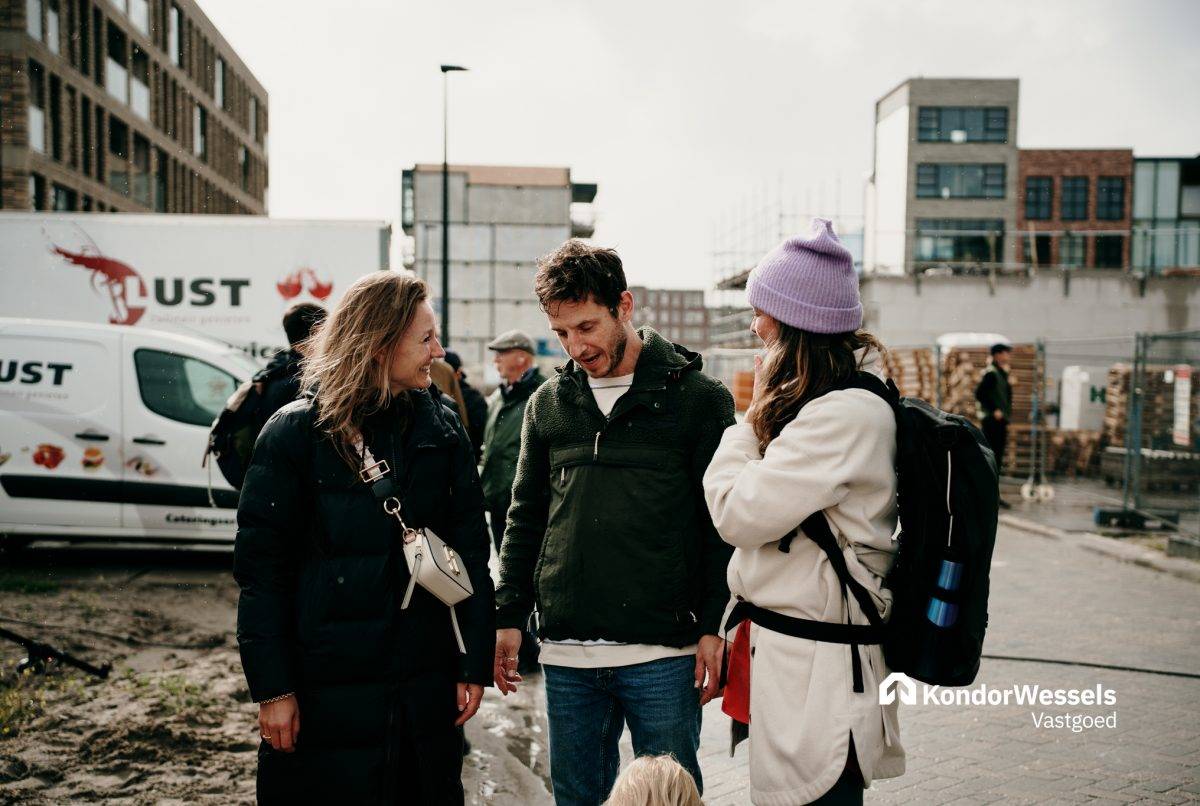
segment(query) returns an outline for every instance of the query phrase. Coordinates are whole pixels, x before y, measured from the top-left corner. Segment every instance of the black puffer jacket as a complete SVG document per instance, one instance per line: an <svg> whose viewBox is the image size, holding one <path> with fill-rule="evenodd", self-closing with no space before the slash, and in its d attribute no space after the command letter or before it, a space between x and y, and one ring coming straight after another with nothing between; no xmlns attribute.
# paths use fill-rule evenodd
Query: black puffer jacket
<svg viewBox="0 0 1200 806"><path fill-rule="evenodd" d="M408 577L396 523L315 425L315 405L306 398L284 407L268 422L258 440L240 500L233 572L241 588L238 615L238 642L252 700L260 701L289 692L297 692L301 726L290 779L298 775L305 794L334 793L347 802L392 802L404 795L395 791L400 752L419 744L421 733L450 726L454 718L453 685L456 681L487 684L491 678L494 642L494 593L487 567L490 545L472 448L456 416L437 404L437 391L411 393L412 408L406 418L397 406L366 419L363 430L376 458L387 458L405 488L404 512L408 525L429 527L461 555L473 583L474 595L456 608L468 654L459 656L446 607L418 586L407 611L399 608Z"/></svg>

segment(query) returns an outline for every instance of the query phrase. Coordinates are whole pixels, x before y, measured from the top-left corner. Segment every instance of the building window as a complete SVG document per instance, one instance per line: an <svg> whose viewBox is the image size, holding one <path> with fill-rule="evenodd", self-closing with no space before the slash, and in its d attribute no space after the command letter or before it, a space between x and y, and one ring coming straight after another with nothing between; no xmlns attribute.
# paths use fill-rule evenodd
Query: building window
<svg viewBox="0 0 1200 806"><path fill-rule="evenodd" d="M156 161L155 170L155 211L160 212L167 212L167 184L168 160L167 154L163 150L155 148Z"/></svg>
<svg viewBox="0 0 1200 806"><path fill-rule="evenodd" d="M146 53L134 45L132 56L132 62L130 74L130 105L134 113L144 120L150 120L149 58Z"/></svg>
<svg viewBox="0 0 1200 806"><path fill-rule="evenodd" d="M182 43L181 30L182 22L181 13L177 6L171 5L169 10L168 21L168 52L173 65L180 66L183 60L182 53Z"/></svg>
<svg viewBox="0 0 1200 806"><path fill-rule="evenodd" d="M46 124L44 107L45 103L45 82L43 69L37 62L29 61L29 112L28 116L29 138L29 145L32 150L45 154L46 146Z"/></svg>
<svg viewBox="0 0 1200 806"><path fill-rule="evenodd" d="M91 102L84 96L81 100L81 113L80 117L81 133L81 140L82 168L85 175L91 177L93 168L92 156L93 152L92 143L92 109Z"/></svg>
<svg viewBox="0 0 1200 806"><path fill-rule="evenodd" d="M42 210L46 208L45 199L45 182L44 178L37 174L31 173L29 177L28 187L30 206L30 210Z"/></svg>
<svg viewBox="0 0 1200 806"><path fill-rule="evenodd" d="M149 36L150 30L150 17L149 0L129 0L129 17L134 26L143 34Z"/></svg>
<svg viewBox="0 0 1200 806"><path fill-rule="evenodd" d="M1041 267L1045 267L1051 265L1051 236L1040 234L1034 235L1022 234L1021 239L1024 264Z"/></svg>
<svg viewBox="0 0 1200 806"><path fill-rule="evenodd" d="M1100 235L1095 237L1095 268L1122 268L1124 255L1124 235Z"/></svg>
<svg viewBox="0 0 1200 806"><path fill-rule="evenodd" d="M193 122L193 152L195 156L205 159L207 152L206 142L207 112L198 102L194 107Z"/></svg>
<svg viewBox="0 0 1200 806"><path fill-rule="evenodd" d="M1004 220L962 219L918 219L915 258L919 261L936 261L990 263L1003 261Z"/></svg>
<svg viewBox="0 0 1200 806"><path fill-rule="evenodd" d="M46 4L46 27L45 31L46 37L45 41L50 52L57 55L60 51L59 13L58 0L49 0Z"/></svg>
<svg viewBox="0 0 1200 806"><path fill-rule="evenodd" d="M126 48L127 40L125 34L115 25L109 23L107 27L107 52L105 82L106 89L110 95L123 103L129 103L128 75L126 64Z"/></svg>
<svg viewBox="0 0 1200 806"><path fill-rule="evenodd" d="M223 59L218 57L215 62L214 93L214 98L216 106L220 109L225 109L225 65Z"/></svg>
<svg viewBox="0 0 1200 806"><path fill-rule="evenodd" d="M917 198L1005 198L1005 165L1001 163L993 164L948 164L922 163L917 166Z"/></svg>
<svg viewBox="0 0 1200 806"><path fill-rule="evenodd" d="M146 207L150 207L152 202L152 176L150 170L150 146L148 140L141 135L135 134L133 140L133 165L134 169L133 186L133 198L140 204Z"/></svg>
<svg viewBox="0 0 1200 806"><path fill-rule="evenodd" d="M1084 266L1086 252L1084 239L1082 235L1068 233L1063 235L1059 240L1059 262L1063 267L1078 268Z"/></svg>
<svg viewBox="0 0 1200 806"><path fill-rule="evenodd" d="M401 207L401 227L408 234L412 235L415 221L414 198L414 178L413 171L407 169L402 172Z"/></svg>
<svg viewBox="0 0 1200 806"><path fill-rule="evenodd" d="M50 154L56 160L61 162L63 157L63 124L61 111L62 105L61 81L57 76L51 75L50 80L49 107L50 141Z"/></svg>
<svg viewBox="0 0 1200 806"><path fill-rule="evenodd" d="M109 124L108 152L111 158L108 185L115 191L126 196L130 195L130 185L128 169L129 149L129 129L125 123L114 117L110 117Z"/></svg>
<svg viewBox="0 0 1200 806"><path fill-rule="evenodd" d="M26 20L27 24L26 29L29 36L39 41L43 41L43 11L42 0L26 0Z"/></svg>
<svg viewBox="0 0 1200 806"><path fill-rule="evenodd" d="M241 181L241 189L248 192L250 179L250 165L246 146L239 146L239 162Z"/></svg>
<svg viewBox="0 0 1200 806"><path fill-rule="evenodd" d="M1025 219L1030 220L1049 220L1052 216L1053 183L1051 177L1027 177L1025 189Z"/></svg>
<svg viewBox="0 0 1200 806"><path fill-rule="evenodd" d="M69 212L75 209L76 192L57 184L52 185L52 210L60 212Z"/></svg>
<svg viewBox="0 0 1200 806"><path fill-rule="evenodd" d="M1099 177L1097 184L1097 210L1096 217L1100 220L1120 220L1124 218L1125 183L1124 177Z"/></svg>
<svg viewBox="0 0 1200 806"><path fill-rule="evenodd" d="M1060 218L1065 221L1087 220L1088 216L1088 177L1063 177L1062 182Z"/></svg>
<svg viewBox="0 0 1200 806"><path fill-rule="evenodd" d="M249 100L248 123L248 129L251 139L258 143L258 102L254 96L250 96Z"/></svg>
<svg viewBox="0 0 1200 806"><path fill-rule="evenodd" d="M1007 143L1008 109L1004 107L920 107L918 114L918 140L922 142L980 142Z"/></svg>

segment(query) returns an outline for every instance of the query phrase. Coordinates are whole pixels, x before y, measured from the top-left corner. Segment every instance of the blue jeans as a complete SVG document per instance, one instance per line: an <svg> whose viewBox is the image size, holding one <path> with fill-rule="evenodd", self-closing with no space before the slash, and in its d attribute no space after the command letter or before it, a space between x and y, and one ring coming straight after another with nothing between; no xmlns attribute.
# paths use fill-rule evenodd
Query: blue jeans
<svg viewBox="0 0 1200 806"><path fill-rule="evenodd" d="M623 667L583 669L546 665L544 669L550 739L550 767L556 806L599 806L608 796L619 771L618 742L626 722L629 727L636 756L670 754L692 775L700 792L704 791L697 757L701 725L700 692L695 687L695 655L688 655Z"/></svg>

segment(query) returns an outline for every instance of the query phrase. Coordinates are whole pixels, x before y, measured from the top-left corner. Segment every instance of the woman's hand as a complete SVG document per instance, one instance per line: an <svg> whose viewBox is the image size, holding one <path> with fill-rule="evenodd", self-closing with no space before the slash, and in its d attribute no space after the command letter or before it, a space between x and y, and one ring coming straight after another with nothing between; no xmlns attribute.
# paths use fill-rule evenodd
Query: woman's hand
<svg viewBox="0 0 1200 806"><path fill-rule="evenodd" d="M751 402L746 413L746 422L753 425L756 419L758 411L758 404L766 397L766 387L765 374L763 370L763 359L761 355L755 355L754 360L754 378Z"/></svg>
<svg viewBox="0 0 1200 806"><path fill-rule="evenodd" d="M457 684L457 702L460 715L455 722L455 726L462 726L474 716L479 709L483 693L483 686L478 684L461 683Z"/></svg>
<svg viewBox="0 0 1200 806"><path fill-rule="evenodd" d="M259 723L261 735L275 750L290 753L294 751L300 727L298 705L294 694L281 700L260 704Z"/></svg>

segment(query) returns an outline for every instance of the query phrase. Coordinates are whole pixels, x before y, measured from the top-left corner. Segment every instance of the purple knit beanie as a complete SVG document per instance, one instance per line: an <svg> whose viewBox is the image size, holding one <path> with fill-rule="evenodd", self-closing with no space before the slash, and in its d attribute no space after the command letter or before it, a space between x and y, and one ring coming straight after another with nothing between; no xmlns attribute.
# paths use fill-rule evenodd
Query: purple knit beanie
<svg viewBox="0 0 1200 806"><path fill-rule="evenodd" d="M831 221L818 218L812 220L813 237L796 236L788 239L765 256L748 277L747 295L750 305L784 323L808 332L828 334L854 331L861 327L863 314L858 281L851 254L834 234Z"/></svg>

